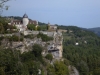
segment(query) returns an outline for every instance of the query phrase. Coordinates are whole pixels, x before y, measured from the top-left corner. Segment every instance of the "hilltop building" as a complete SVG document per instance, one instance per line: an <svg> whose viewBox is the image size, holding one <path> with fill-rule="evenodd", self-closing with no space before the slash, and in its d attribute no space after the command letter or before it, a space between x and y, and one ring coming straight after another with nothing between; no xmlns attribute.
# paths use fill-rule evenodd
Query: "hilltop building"
<svg viewBox="0 0 100 75"><path fill-rule="evenodd" d="M56 31L57 29L57 25L51 25L48 21L48 26L47 27L48 31Z"/></svg>
<svg viewBox="0 0 100 75"><path fill-rule="evenodd" d="M36 28L38 26L38 22L36 21L29 20L27 15L25 14L24 13L23 18L20 22L20 20L13 20L12 18L11 23L11 25L15 25L19 31L21 31L25 36L32 35L38 35L40 33L44 34L50 37L53 37L53 40L52 41L48 41L49 44L47 46L47 43L41 40L43 39L39 38L40 39L36 38L31 39L27 38L29 39L24 38L24 42L21 46L20 44L17 46L12 46L15 47L17 49L21 48L21 51L22 53L28 49L25 49L25 45L26 46L29 48L33 46L31 45L38 44L44 47L45 46L47 50L44 50L43 52L44 56L49 53L50 53L54 56L52 57L56 59L61 59L62 57L63 48L62 45L63 40L62 33L61 32L57 30L57 25L51 25L49 22L47 26L48 31L37 31L33 30L35 31L27 30L27 25L30 24L34 24Z"/></svg>
<svg viewBox="0 0 100 75"><path fill-rule="evenodd" d="M30 24L34 24L37 28L38 24L38 21L34 20L29 20L28 16L26 15L28 14L24 14L22 20L17 20L13 18L11 18L11 22L7 24L11 25L15 25L19 31L23 31L27 30L27 25Z"/></svg>

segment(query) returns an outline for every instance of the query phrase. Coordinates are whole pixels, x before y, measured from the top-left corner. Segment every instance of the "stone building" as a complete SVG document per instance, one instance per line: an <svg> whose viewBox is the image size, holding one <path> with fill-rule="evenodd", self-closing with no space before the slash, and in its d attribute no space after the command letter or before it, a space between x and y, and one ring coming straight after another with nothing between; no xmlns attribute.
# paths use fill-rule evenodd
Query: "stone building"
<svg viewBox="0 0 100 75"><path fill-rule="evenodd" d="M27 26L28 24L32 24L38 26L38 21L34 20L30 20L27 15L28 14L24 14L22 20L17 20L13 18L11 18L11 22L7 24L11 25L15 25L19 31L23 31L27 30Z"/></svg>

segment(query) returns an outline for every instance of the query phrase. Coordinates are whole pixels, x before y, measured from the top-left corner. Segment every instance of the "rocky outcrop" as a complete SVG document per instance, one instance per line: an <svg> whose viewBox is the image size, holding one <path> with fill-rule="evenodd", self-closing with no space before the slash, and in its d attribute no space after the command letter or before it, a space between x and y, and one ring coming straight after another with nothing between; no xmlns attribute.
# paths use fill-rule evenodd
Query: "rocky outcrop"
<svg viewBox="0 0 100 75"><path fill-rule="evenodd" d="M70 65L71 66L68 66L69 71L69 75L79 75L79 72L78 71L75 67Z"/></svg>

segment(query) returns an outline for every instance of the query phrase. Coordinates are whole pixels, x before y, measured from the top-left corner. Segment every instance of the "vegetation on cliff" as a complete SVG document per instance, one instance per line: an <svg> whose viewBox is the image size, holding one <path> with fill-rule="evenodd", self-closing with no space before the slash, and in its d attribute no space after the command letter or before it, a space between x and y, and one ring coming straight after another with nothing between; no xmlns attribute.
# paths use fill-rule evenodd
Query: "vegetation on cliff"
<svg viewBox="0 0 100 75"><path fill-rule="evenodd" d="M64 62L60 62L56 61L52 66L48 61L48 60L52 60L51 54L49 59L48 55L46 58L47 58L46 60L45 57L42 56L41 53L43 49L40 45L36 44L32 46L34 47L33 48L32 51L26 52L22 53L24 54L19 53L21 52L13 49L3 49L1 46L0 51L0 75L38 75L39 71L41 71L41 75L47 75L45 74L50 75L68 75L68 68L65 64Z"/></svg>
<svg viewBox="0 0 100 75"><path fill-rule="evenodd" d="M64 40L63 45L64 50L63 48L63 54L64 58L65 58L70 61L70 64L73 65L79 70L80 74L81 75L100 75L100 37L99 37L95 34L94 33L89 31L83 30L82 29L75 26L59 26L59 28L64 29L68 30L66 31L68 32L64 33L63 34L64 39L63 42ZM77 45L75 44L78 43Z"/></svg>

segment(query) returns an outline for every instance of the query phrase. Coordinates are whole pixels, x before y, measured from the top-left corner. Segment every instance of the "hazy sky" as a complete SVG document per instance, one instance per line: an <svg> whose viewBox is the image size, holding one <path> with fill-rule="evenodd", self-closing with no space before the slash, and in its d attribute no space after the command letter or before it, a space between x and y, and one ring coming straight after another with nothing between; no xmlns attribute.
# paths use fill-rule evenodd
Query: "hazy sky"
<svg viewBox="0 0 100 75"><path fill-rule="evenodd" d="M25 12L28 16L28 17L34 20L38 20L38 21L47 23L50 22L51 24L68 25L74 25L80 27L90 28L95 27L100 27L100 0L13 0L9 2L6 4L10 6L9 10L5 11L4 11L2 15L5 16L21 16L21 18L24 14Z"/></svg>

